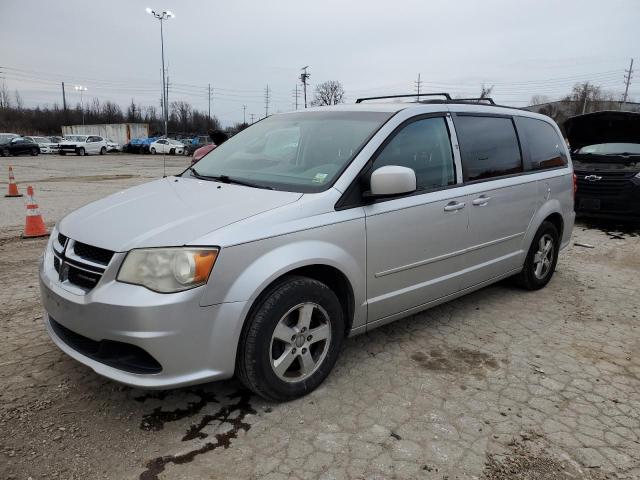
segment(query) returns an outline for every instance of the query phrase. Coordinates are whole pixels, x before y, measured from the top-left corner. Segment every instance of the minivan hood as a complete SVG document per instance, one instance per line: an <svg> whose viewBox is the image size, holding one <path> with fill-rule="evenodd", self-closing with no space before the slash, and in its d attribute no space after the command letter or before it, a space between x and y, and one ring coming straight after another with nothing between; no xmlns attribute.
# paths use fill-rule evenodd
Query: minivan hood
<svg viewBox="0 0 640 480"><path fill-rule="evenodd" d="M564 127L572 152L585 146L606 143L640 143L640 113L624 111L600 111L572 117L564 121Z"/></svg>
<svg viewBox="0 0 640 480"><path fill-rule="evenodd" d="M127 251L133 248L183 245L204 235L225 226L296 201L301 197L302 193L275 191L180 177L167 177L120 192L82 207L63 218L59 225L60 232L77 241L114 251Z"/></svg>

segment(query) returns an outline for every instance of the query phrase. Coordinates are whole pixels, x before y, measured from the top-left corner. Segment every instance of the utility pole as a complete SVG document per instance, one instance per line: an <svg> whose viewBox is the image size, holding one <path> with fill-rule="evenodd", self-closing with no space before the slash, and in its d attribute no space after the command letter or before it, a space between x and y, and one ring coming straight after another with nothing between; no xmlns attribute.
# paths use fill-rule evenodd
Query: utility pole
<svg viewBox="0 0 640 480"><path fill-rule="evenodd" d="M419 102L419 98L421 87L423 82L421 80L421 75L422 74L418 73L417 81L414 81L414 88L416 91L417 96L416 97L416 102Z"/></svg>
<svg viewBox="0 0 640 480"><path fill-rule="evenodd" d="M630 66L628 70L625 70L625 81L626 85L625 87L625 91L622 103L621 108L625 105L628 97L628 92L630 84L632 78L633 68L633 61L634 63L633 57L630 62Z"/></svg>
<svg viewBox="0 0 640 480"><path fill-rule="evenodd" d="M294 98L295 106L295 110L299 109L298 108L298 104L299 94L298 87L297 83L296 83L294 91L292 91L292 95Z"/></svg>
<svg viewBox="0 0 640 480"><path fill-rule="evenodd" d="M250 113L250 121L252 125L254 122L255 115L254 113Z"/></svg>
<svg viewBox="0 0 640 480"><path fill-rule="evenodd" d="M65 89L65 85L63 81L62 83L62 91L63 107L63 111L66 112L67 110L66 98Z"/></svg>
<svg viewBox="0 0 640 480"><path fill-rule="evenodd" d="M269 115L268 112L269 110L270 94L270 89L268 83L265 90L265 97L264 95L265 101L265 117L266 119Z"/></svg>
<svg viewBox="0 0 640 480"><path fill-rule="evenodd" d="M211 85L209 82L208 87L208 123L209 129L211 126Z"/></svg>
<svg viewBox="0 0 640 480"><path fill-rule="evenodd" d="M243 105L243 124L247 125L246 124L246 110L247 106L245 105Z"/></svg>
<svg viewBox="0 0 640 480"><path fill-rule="evenodd" d="M167 136L167 128L169 117L169 84L170 80L168 74L168 67L167 69L166 84L165 103L166 101L165 108L165 138L169 138Z"/></svg>
<svg viewBox="0 0 640 480"><path fill-rule="evenodd" d="M309 66L306 66L301 69L304 72L300 74L300 79L303 85L304 95L304 104L305 110L307 107L307 81L310 77L310 73L307 73L307 68L308 70Z"/></svg>

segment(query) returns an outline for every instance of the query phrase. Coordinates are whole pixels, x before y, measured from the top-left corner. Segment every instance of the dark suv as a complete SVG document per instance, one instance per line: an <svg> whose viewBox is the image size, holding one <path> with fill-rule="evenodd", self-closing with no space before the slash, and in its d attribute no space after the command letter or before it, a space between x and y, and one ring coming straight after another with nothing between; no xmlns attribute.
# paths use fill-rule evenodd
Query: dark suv
<svg viewBox="0 0 640 480"><path fill-rule="evenodd" d="M34 156L40 154L40 149L39 144L28 138L22 137L16 137L4 143L0 144L0 155L4 157L12 155L30 154Z"/></svg>
<svg viewBox="0 0 640 480"><path fill-rule="evenodd" d="M577 178L576 212L580 215L640 220L640 113L619 111L601 111L569 118L564 125L571 150L575 173Z"/></svg>

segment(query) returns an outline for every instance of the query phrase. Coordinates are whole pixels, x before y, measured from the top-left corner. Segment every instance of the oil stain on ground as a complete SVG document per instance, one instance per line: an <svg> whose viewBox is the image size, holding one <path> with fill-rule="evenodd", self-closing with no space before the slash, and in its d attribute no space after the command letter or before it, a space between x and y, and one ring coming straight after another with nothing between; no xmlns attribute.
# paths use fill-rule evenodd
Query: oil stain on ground
<svg viewBox="0 0 640 480"><path fill-rule="evenodd" d="M159 407L149 414L144 416L141 426L142 430L159 430L163 428L165 422L180 420L201 412L205 405L212 403L220 403L219 407L214 413L206 414L196 423L189 426L182 439L182 442L207 439L211 435L203 430L212 425L217 431L211 440L185 453L158 457L147 462L146 469L140 476L140 480L157 480L168 464L180 465L191 462L197 456L221 448L225 449L230 447L233 440L237 438L240 431L247 431L252 427L246 420L246 416L257 414L250 402L252 395L248 390L239 390L218 401L212 393L197 389L191 389L186 392L198 396L199 400L189 402L186 408L169 411L164 411ZM164 400L167 395L164 391L157 394L149 394L135 399L142 402L148 399L155 399Z"/></svg>
<svg viewBox="0 0 640 480"><path fill-rule="evenodd" d="M217 403L215 395L202 389L188 389L183 392L197 397L197 400L189 402L186 408L179 408L172 410L164 410L162 406L157 407L150 413L143 416L140 427L144 431L158 431L163 429L166 422L171 422L190 417L199 413L204 407L210 403ZM139 403L151 399L165 400L168 394L167 390L162 392L150 393L135 398Z"/></svg>
<svg viewBox="0 0 640 480"><path fill-rule="evenodd" d="M492 356L486 353L459 347L444 351L437 348L432 349L427 353L420 351L412 353L411 357L419 366L426 370L439 372L454 373L471 373L478 374L487 369L496 371L499 367L498 361Z"/></svg>

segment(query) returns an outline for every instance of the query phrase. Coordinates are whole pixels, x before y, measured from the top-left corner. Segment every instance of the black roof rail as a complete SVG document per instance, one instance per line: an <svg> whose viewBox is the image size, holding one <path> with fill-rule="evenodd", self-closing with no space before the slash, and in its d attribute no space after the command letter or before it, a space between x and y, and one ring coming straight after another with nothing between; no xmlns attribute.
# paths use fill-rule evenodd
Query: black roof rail
<svg viewBox="0 0 640 480"><path fill-rule="evenodd" d="M451 96L447 93L424 93L422 94L408 94L398 95L382 96L372 97L358 98L355 103L361 103L364 101L384 99L403 98L413 98L431 96L440 96L445 97L446 100L451 100Z"/></svg>
<svg viewBox="0 0 640 480"><path fill-rule="evenodd" d="M454 102L474 102L478 103L482 102L486 102L491 105L497 105L491 97L480 97L478 98L458 98L454 99Z"/></svg>

